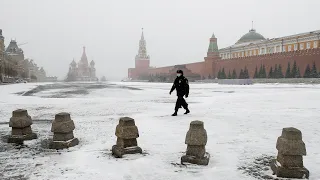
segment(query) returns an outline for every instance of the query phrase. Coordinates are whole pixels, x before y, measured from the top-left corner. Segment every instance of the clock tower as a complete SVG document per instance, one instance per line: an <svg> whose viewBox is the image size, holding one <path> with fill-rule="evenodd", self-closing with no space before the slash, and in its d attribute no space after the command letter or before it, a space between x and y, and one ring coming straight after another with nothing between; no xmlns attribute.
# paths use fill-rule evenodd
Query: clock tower
<svg viewBox="0 0 320 180"><path fill-rule="evenodd" d="M142 28L141 40L140 38L139 44L139 48L138 53L135 58L135 68L140 69L148 69L150 66L150 58L148 54L147 56L146 42L144 38L144 35L143 30Z"/></svg>

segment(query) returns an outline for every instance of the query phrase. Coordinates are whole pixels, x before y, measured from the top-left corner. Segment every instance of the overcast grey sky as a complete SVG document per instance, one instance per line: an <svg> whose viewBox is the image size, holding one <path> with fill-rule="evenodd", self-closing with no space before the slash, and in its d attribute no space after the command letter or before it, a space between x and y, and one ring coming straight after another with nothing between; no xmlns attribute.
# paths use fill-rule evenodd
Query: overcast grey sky
<svg viewBox="0 0 320 180"><path fill-rule="evenodd" d="M267 38L277 37L316 30L320 30L319 12L320 0L271 0L265 1L255 0L129 0L0 0L0 26L6 39L6 46L13 37L20 43L29 42L22 46L26 56L34 59L39 66L43 66L49 75L55 75L62 78L67 74L69 64L74 57L78 62L82 52L82 47L85 46L89 60L95 59L98 77L104 75L109 79L120 79L127 76L127 68L134 67L134 59L137 52L142 27L144 28L145 38L147 42L147 51L151 58L151 65L159 67L169 65L201 61L206 55L209 39L214 31L218 41L219 48L225 47L234 43L251 28L251 21L254 21L254 28Z"/></svg>

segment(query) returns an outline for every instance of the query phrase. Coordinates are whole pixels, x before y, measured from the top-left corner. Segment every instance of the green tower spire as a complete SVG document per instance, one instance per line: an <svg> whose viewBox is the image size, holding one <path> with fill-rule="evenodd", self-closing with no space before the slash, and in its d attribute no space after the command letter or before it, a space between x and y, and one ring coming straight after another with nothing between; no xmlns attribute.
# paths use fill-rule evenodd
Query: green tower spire
<svg viewBox="0 0 320 180"><path fill-rule="evenodd" d="M214 34L212 34L212 37L210 39L210 43L208 49L208 53L211 52L218 52L217 38L216 38Z"/></svg>

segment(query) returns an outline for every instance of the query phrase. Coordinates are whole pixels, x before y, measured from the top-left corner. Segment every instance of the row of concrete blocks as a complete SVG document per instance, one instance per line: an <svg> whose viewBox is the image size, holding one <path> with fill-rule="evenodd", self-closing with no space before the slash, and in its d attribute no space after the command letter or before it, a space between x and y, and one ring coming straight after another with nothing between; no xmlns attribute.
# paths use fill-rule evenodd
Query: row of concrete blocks
<svg viewBox="0 0 320 180"><path fill-rule="evenodd" d="M302 156L306 155L306 150L304 142L302 140L302 135L300 130L291 127L289 128L283 128L282 135L278 138L276 146L278 153L277 159L273 160L271 164L271 169L278 177L293 178L309 178L309 172L303 165L303 160ZM205 149L207 142L207 134L202 121L192 121L186 135L185 142L187 146L186 154L181 157L181 164L188 163L200 165L208 165L210 157L210 154ZM128 117L121 117L116 128L115 134L117 137L116 145L112 146L112 155L118 158L122 158L126 154L142 153L142 149L138 146L137 139L139 135L138 129L133 118ZM69 113L60 113L55 115L51 130L54 133L52 142L50 143L49 148L54 149L62 149L72 147L78 145L79 141L73 134L75 127L73 120L72 121ZM16 143L20 144L27 140L36 139L37 135L31 130L32 120L25 109L18 109L13 112L8 126L13 128L8 140L9 143Z"/></svg>
<svg viewBox="0 0 320 180"><path fill-rule="evenodd" d="M73 136L73 131L75 128L74 122L71 118L69 113L60 113L55 115L55 119L52 123L51 132L54 132L53 138L49 145L49 148L54 149L62 149L72 147L79 144L79 140ZM27 110L23 109L19 109L12 112L12 116L9 122L9 127L12 127L11 135L9 135L8 139L8 143L24 144L22 143L27 140L37 139L37 134L32 131L31 125L33 124L32 119L28 114Z"/></svg>

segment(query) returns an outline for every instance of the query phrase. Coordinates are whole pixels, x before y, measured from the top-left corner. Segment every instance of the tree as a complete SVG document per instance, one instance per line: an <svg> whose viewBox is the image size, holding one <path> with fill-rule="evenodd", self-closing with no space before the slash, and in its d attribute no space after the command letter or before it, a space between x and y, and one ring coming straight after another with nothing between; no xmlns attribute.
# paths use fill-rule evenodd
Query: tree
<svg viewBox="0 0 320 180"><path fill-rule="evenodd" d="M220 79L221 79L221 70L220 68L218 74L217 78Z"/></svg>
<svg viewBox="0 0 320 180"><path fill-rule="evenodd" d="M257 66L256 66L254 74L254 77L252 78L258 78L258 71Z"/></svg>
<svg viewBox="0 0 320 180"><path fill-rule="evenodd" d="M317 78L318 76L318 72L317 71L315 62L313 62L313 64L310 75L311 78Z"/></svg>
<svg viewBox="0 0 320 180"><path fill-rule="evenodd" d="M275 79L279 78L278 66L276 63L273 74L273 78L277 78Z"/></svg>
<svg viewBox="0 0 320 180"><path fill-rule="evenodd" d="M245 65L244 74L244 79L249 79L250 78L248 70L246 66Z"/></svg>
<svg viewBox="0 0 320 180"><path fill-rule="evenodd" d="M258 75L258 78L262 78L263 74L263 68L262 64L261 64Z"/></svg>
<svg viewBox="0 0 320 180"><path fill-rule="evenodd" d="M309 64L308 64L305 70L304 76L302 77L306 78L310 78L311 76L311 70Z"/></svg>
<svg viewBox="0 0 320 180"><path fill-rule="evenodd" d="M273 71L273 70L272 66L271 66L269 71L268 78L274 78Z"/></svg>
<svg viewBox="0 0 320 180"><path fill-rule="evenodd" d="M261 78L266 78L267 77L266 72L265 65L263 65L262 69Z"/></svg>
<svg viewBox="0 0 320 180"><path fill-rule="evenodd" d="M244 79L244 72L242 68L239 75L239 79Z"/></svg>
<svg viewBox="0 0 320 180"><path fill-rule="evenodd" d="M221 74L221 79L226 79L227 77L225 71L225 69L223 67Z"/></svg>
<svg viewBox="0 0 320 180"><path fill-rule="evenodd" d="M301 78L300 70L298 66L297 73L296 79L297 78Z"/></svg>
<svg viewBox="0 0 320 180"><path fill-rule="evenodd" d="M287 70L286 71L285 78L289 78L293 77L291 76L291 72L290 67L291 69L290 64L290 62L288 62Z"/></svg>
<svg viewBox="0 0 320 180"><path fill-rule="evenodd" d="M234 68L232 74L232 79L237 79L237 77L236 70Z"/></svg>
<svg viewBox="0 0 320 180"><path fill-rule="evenodd" d="M229 69L228 76L227 78L229 79L232 79L232 77Z"/></svg>
<svg viewBox="0 0 320 180"><path fill-rule="evenodd" d="M294 62L291 73L291 78L297 78L297 68L296 61L294 61Z"/></svg>
<svg viewBox="0 0 320 180"><path fill-rule="evenodd" d="M284 78L284 76L282 72L282 66L283 65L279 64L278 71L278 78Z"/></svg>

